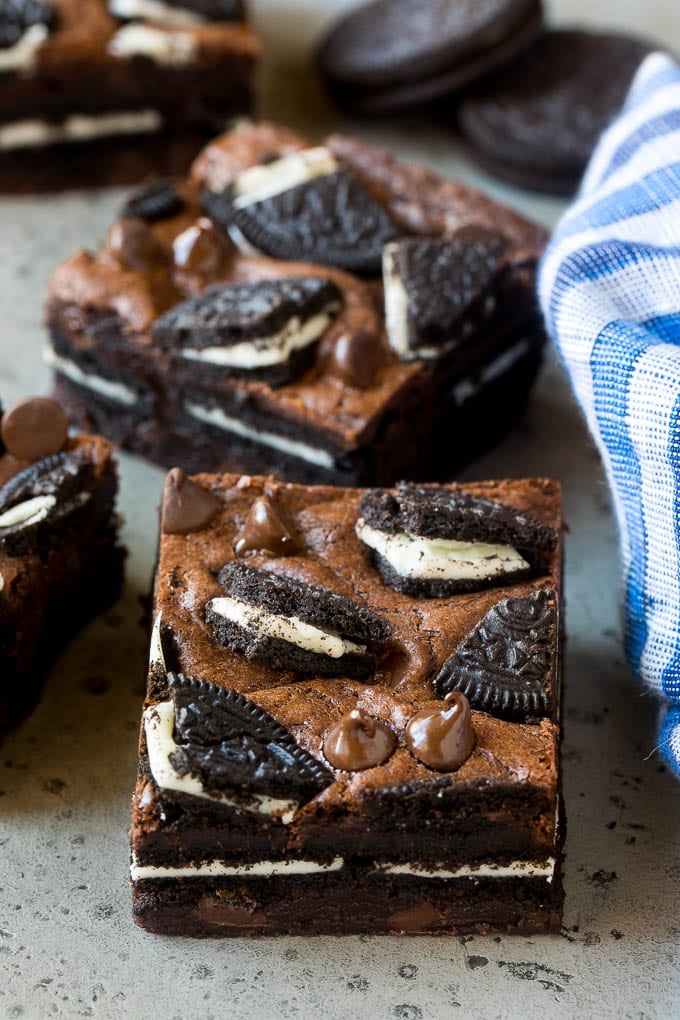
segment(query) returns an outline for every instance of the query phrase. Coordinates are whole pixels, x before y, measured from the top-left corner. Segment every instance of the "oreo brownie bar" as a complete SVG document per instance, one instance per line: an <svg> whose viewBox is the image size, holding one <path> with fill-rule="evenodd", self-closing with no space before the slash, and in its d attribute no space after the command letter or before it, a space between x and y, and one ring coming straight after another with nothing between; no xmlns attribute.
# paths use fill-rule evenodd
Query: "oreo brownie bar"
<svg viewBox="0 0 680 1020"><path fill-rule="evenodd" d="M64 644L82 627L117 598L121 586L124 552L116 543L118 522L113 509L118 480L110 442L99 437L83 435L67 438L67 419L59 406L50 400L31 398L17 404L2 415L0 450L0 734L16 723L32 709L40 693L47 670Z"/></svg>
<svg viewBox="0 0 680 1020"><path fill-rule="evenodd" d="M177 468L166 478L149 669L131 833L134 916L150 932L207 937L282 934L558 932L562 905L561 862L564 822L560 809L559 734L561 524L559 486L539 479L377 491L292 485L250 476L187 476ZM426 532L431 563L474 581L473 590L456 593L424 578L417 594L404 593L392 574L409 572L402 562L386 577L362 525L376 500L402 506L403 526ZM485 569L489 544L536 549L520 570L506 576ZM465 539L457 547L450 538L452 519Z"/></svg>
<svg viewBox="0 0 680 1020"><path fill-rule="evenodd" d="M545 237L542 230L473 190L397 161L388 153L336 135L317 147L284 128L263 124L241 126L208 145L183 183L158 182L129 201L98 253L80 251L56 270L51 280L47 313L51 338L46 357L55 370L56 390L74 422L101 431L122 445L165 466L270 474L293 481L341 484L391 484L400 477L444 477L498 438L521 414L541 360L544 334L534 295L535 265Z"/></svg>
<svg viewBox="0 0 680 1020"><path fill-rule="evenodd" d="M98 184L132 183L150 172L183 173L202 144L234 115L250 112L259 42L248 22L242 0L8 0L0 6L0 190L19 192Z"/></svg>

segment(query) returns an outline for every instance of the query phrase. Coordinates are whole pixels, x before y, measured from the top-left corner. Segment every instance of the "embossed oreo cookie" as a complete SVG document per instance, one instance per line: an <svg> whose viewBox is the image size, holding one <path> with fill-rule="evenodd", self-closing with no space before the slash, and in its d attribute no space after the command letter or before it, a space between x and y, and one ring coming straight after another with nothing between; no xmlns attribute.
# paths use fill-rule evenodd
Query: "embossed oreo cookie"
<svg viewBox="0 0 680 1020"><path fill-rule="evenodd" d="M492 608L480 623L471 631L444 665L433 683L437 696L444 697L454 690L465 694L473 708L504 718L519 720L552 715L555 708L553 694L556 685L554 651L556 647L557 601L555 592L550 589L540 589L525 597L505 599Z"/></svg>
<svg viewBox="0 0 680 1020"><path fill-rule="evenodd" d="M55 10L51 5L40 0L4 0L0 9L0 51L15 46L30 31L41 33L46 38L56 19Z"/></svg>
<svg viewBox="0 0 680 1020"><path fill-rule="evenodd" d="M336 267L362 275L377 275L380 271L383 246L401 233L387 212L352 172L339 164L328 149L320 147L295 152L265 164L252 167L240 173L227 190L221 193L204 192L203 203L210 216L226 231L237 245L248 254L261 253L288 261L304 261Z"/></svg>
<svg viewBox="0 0 680 1020"><path fill-rule="evenodd" d="M172 354L174 362L182 369L208 372L213 379L216 373L262 379L273 385L283 385L304 372L313 362L315 346L341 308L342 294L332 281L317 277L297 277L265 280L246 284L219 285L208 288L200 297L191 299L173 307L156 321L152 330L156 341Z"/></svg>
<svg viewBox="0 0 680 1020"><path fill-rule="evenodd" d="M171 217L181 212L185 204L184 200L174 184L170 180L158 179L131 195L120 214L121 218L140 218L150 223L160 221Z"/></svg>
<svg viewBox="0 0 680 1020"><path fill-rule="evenodd" d="M206 618L219 642L249 658L264 662L275 668L320 676L342 676L363 679L375 671L378 662L376 651L390 636L390 626L384 619L357 603L325 589L231 561L219 572L218 579L227 596L216 598L207 604Z"/></svg>
<svg viewBox="0 0 680 1020"><path fill-rule="evenodd" d="M544 568L543 556L555 548L557 537L554 529L526 513L493 501L472 497L455 488L439 486L419 486L401 483L395 491L369 490L361 501L356 529L358 538L372 551L374 562L385 584L404 594L420 597L441 597L515 582L541 572Z"/></svg>
<svg viewBox="0 0 680 1020"><path fill-rule="evenodd" d="M386 324L390 345L402 360L435 358L459 346L473 332L475 324L487 310L486 305L493 297L493 285L500 273L507 244L503 236L481 228L466 227L450 238L408 238L392 242L385 247L383 254L383 272Z"/></svg>
<svg viewBox="0 0 680 1020"><path fill-rule="evenodd" d="M0 545L6 553L12 556L19 555L29 549L49 549L49 544L39 542L74 515L91 497L87 488L92 476L92 463L76 455L63 452L43 459L16 475L0 490Z"/></svg>

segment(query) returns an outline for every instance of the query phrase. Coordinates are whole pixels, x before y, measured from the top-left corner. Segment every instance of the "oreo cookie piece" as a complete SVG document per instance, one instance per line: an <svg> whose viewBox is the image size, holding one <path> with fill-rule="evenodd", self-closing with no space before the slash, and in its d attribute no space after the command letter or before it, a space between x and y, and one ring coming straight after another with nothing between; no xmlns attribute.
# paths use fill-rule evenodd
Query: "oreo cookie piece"
<svg viewBox="0 0 680 1020"><path fill-rule="evenodd" d="M292 153L241 172L223 193L205 192L202 200L208 213L230 236L233 242L247 254L264 254L287 261L303 261L340 268L359 275L379 275L384 244L401 233L385 209L350 170L340 165L328 149L319 147Z"/></svg>
<svg viewBox="0 0 680 1020"><path fill-rule="evenodd" d="M331 28L318 50L317 61L334 97L344 104L370 112L381 112L426 102L466 86L481 75L509 60L536 38L542 26L541 0L419 0L375 0L349 13Z"/></svg>
<svg viewBox="0 0 680 1020"><path fill-rule="evenodd" d="M92 477L92 463L78 456L63 452L42 459L16 475L0 489L0 546L8 555L15 556L40 547L42 540L85 505L91 495L87 488ZM45 552L49 548L45 542Z"/></svg>
<svg viewBox="0 0 680 1020"><path fill-rule="evenodd" d="M121 218L139 218L151 223L163 220L176 215L181 212L185 205L184 199L171 181L161 179L157 179L131 196L121 211Z"/></svg>
<svg viewBox="0 0 680 1020"><path fill-rule="evenodd" d="M386 324L390 345L401 360L434 359L459 346L473 331L476 323L488 310L488 301L492 299L493 287L503 267L503 257L507 249L507 243L502 235L477 227L466 227L450 238L408 238L392 242L385 247L383 254L383 272Z"/></svg>
<svg viewBox="0 0 680 1020"><path fill-rule="evenodd" d="M262 661L275 668L299 673L365 679L376 670L378 659L373 649L389 639L391 630L387 621L359 604L325 589L231 561L219 573L218 580L228 596L214 599L207 605L206 618L219 642L251 659Z"/></svg>
<svg viewBox="0 0 680 1020"><path fill-rule="evenodd" d="M194 12L207 21L221 21L226 22L244 20L245 14L243 0L162 0L170 6Z"/></svg>
<svg viewBox="0 0 680 1020"><path fill-rule="evenodd" d="M5 0L0 7L0 51L15 46L28 32L34 32L36 44L46 38L56 19L55 10L51 5L40 0Z"/></svg>
<svg viewBox="0 0 680 1020"><path fill-rule="evenodd" d="M545 569L544 556L555 548L557 537L554 529L526 513L493 501L472 497L454 488L400 484L396 491L369 490L361 500L356 528L357 536L372 552L375 565L385 584L404 594L425 598L443 597L519 581L540 573Z"/></svg>
<svg viewBox="0 0 680 1020"><path fill-rule="evenodd" d="M301 375L313 362L316 345L342 306L342 294L332 281L315 276L264 280L245 284L218 285L208 288L202 295L175 306L158 319L153 328L154 336L159 345L170 352L178 366L206 371L213 380L217 373L250 378L260 378L275 386L284 384Z"/></svg>
<svg viewBox="0 0 680 1020"><path fill-rule="evenodd" d="M463 99L458 109L459 126L475 157L493 173L523 187L558 194L571 194L576 188L598 138L622 106L635 73L650 48L641 41L626 37L574 31L549 31L513 63L501 69Z"/></svg>
<svg viewBox="0 0 680 1020"><path fill-rule="evenodd" d="M505 599L494 606L466 637L447 661L434 681L434 692L442 698L454 691L464 693L472 707L499 717L519 721L553 715L553 693L555 686L555 658L557 622L556 593L550 589L540 589L525 597Z"/></svg>

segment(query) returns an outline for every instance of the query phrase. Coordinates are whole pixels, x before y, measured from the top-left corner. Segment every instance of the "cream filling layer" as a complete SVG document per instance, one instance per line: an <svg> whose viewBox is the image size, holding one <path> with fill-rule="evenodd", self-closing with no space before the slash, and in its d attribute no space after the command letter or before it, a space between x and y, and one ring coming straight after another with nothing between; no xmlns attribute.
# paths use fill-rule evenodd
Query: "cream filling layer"
<svg viewBox="0 0 680 1020"><path fill-rule="evenodd" d="M298 801L273 798L253 793L247 803L223 793L206 791L199 779L189 774L181 775L175 769L169 757L179 748L174 739L174 705L170 700L150 707L144 713L143 719L151 772L156 783L160 788L170 790L233 807L239 810L276 817L284 824L290 824L298 806Z"/></svg>
<svg viewBox="0 0 680 1020"><path fill-rule="evenodd" d="M328 327L337 308L336 303L303 323L298 315L293 317L281 331L269 337L264 337L242 342L230 346L180 350L178 354L185 359L208 363L231 368L251 369L262 368L282 364L289 360L292 353L309 346L320 338Z"/></svg>
<svg viewBox="0 0 680 1020"><path fill-rule="evenodd" d="M335 633L323 630L303 621L297 616L287 617L272 613L258 606L254 606L233 597L221 597L212 600L208 605L211 610L223 618L259 635L283 640L304 650L338 659L351 652L365 652L365 647L344 639Z"/></svg>
<svg viewBox="0 0 680 1020"><path fill-rule="evenodd" d="M23 70L28 70L33 67L37 51L49 37L49 28L44 24L39 23L30 26L13 46L0 49L0 72Z"/></svg>
<svg viewBox="0 0 680 1020"><path fill-rule="evenodd" d="M16 526L26 527L34 525L45 519L56 504L57 500L54 495L44 495L34 497L16 505L0 515L0 529L18 527Z"/></svg>
<svg viewBox="0 0 680 1020"><path fill-rule="evenodd" d="M167 31L157 27L134 22L120 28L110 41L108 50L111 55L121 58L145 57L162 66L173 67L184 67L195 61L198 51L198 46L195 38L187 32L177 31Z"/></svg>
<svg viewBox="0 0 680 1020"><path fill-rule="evenodd" d="M291 153L276 160L269 164L254 166L243 171L237 176L234 186L234 208L240 209L266 200L316 178L333 173L338 170L338 164L328 148L320 146Z"/></svg>
<svg viewBox="0 0 680 1020"><path fill-rule="evenodd" d="M163 127L163 118L158 111L148 109L137 111L112 112L95 115L72 114L59 123L52 123L46 120L32 119L18 121L0 126L0 150L8 150L39 147L68 142L84 142L104 137L131 134L145 134L158 132Z"/></svg>
<svg viewBox="0 0 680 1020"><path fill-rule="evenodd" d="M301 860L275 861L259 861L254 863L241 865L229 865L220 861L213 861L200 865L191 865L176 867L144 866L139 864L133 859L130 870L132 880L191 877L191 878L214 877L269 877L336 872L343 868L344 860L338 857L327 863Z"/></svg>
<svg viewBox="0 0 680 1020"><path fill-rule="evenodd" d="M456 403L461 404L477 395L485 386L499 378L515 364L528 354L531 348L531 342L525 338L510 347L476 373L473 382L472 378L464 379L454 385L452 393Z"/></svg>
<svg viewBox="0 0 680 1020"><path fill-rule="evenodd" d="M492 577L525 569L529 566L519 552L512 547L500 545L418 537L399 532L393 534L380 531L369 526L362 517L358 519L355 530L358 538L384 558L400 577L409 579L436 580L462 580Z"/></svg>
<svg viewBox="0 0 680 1020"><path fill-rule="evenodd" d="M465 865L452 869L442 866L435 868L424 868L416 864L409 863L387 864L376 864L374 869L382 874L401 875L430 879L489 878L544 878L549 884L553 881L556 861L552 857L543 862L514 861L505 865L496 865L492 863Z"/></svg>
<svg viewBox="0 0 680 1020"><path fill-rule="evenodd" d="M250 427L240 420L227 415L218 408L206 408L189 400L184 406L189 415L215 427L297 458L324 468L331 469L335 467L334 457L327 451L269 432L263 431Z"/></svg>
<svg viewBox="0 0 680 1020"><path fill-rule="evenodd" d="M131 406L137 403L138 399L137 393L129 387L122 383L104 378L93 373L86 372L74 362L56 353L52 347L48 345L43 350L43 358L48 365L68 378L75 383L100 394L116 402Z"/></svg>
<svg viewBox="0 0 680 1020"><path fill-rule="evenodd" d="M108 9L113 16L123 19L142 19L149 23L167 27L186 27L205 24L207 20L197 12L185 8L175 7L157 0L109 0Z"/></svg>

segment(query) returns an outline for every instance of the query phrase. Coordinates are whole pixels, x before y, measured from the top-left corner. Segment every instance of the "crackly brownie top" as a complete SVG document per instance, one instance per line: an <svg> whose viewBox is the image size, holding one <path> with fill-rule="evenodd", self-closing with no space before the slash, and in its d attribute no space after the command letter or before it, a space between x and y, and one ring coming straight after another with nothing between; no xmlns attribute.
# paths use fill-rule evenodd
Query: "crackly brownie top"
<svg viewBox="0 0 680 1020"><path fill-rule="evenodd" d="M238 694L238 709L276 731L280 755L290 739L325 770L323 788L299 811L327 811L378 796L426 782L439 788L527 782L552 793L556 780L556 731L560 499L558 484L540 479L445 487L462 504L503 506L505 512L537 522L555 538L537 575L500 587L493 581L477 592L438 598L420 598L400 594L385 583L355 530L365 491L289 485L262 478L205 475L183 481L220 501L210 520L183 534L163 532L157 578L156 608L164 668L151 667L148 708L175 697L176 713L180 705L170 672L198 682L203 704L218 703L222 714ZM299 604L304 618L339 643L350 633L353 641L367 642L374 657L373 674L359 681L275 664L277 646L263 642L252 657L241 644L218 641L205 607L223 599L232 611L245 591L249 610L260 612L256 627L270 613L284 613L287 626ZM217 724L208 736L195 735L186 752L200 761L193 772L209 784L206 753L213 747L221 762L233 751L232 721L223 733ZM432 725L438 737L447 726L461 760L456 770L441 767L432 752ZM244 613L228 618L251 627L252 619ZM190 489L183 494L190 503L196 495ZM288 639L288 630L268 632ZM330 605L335 597L343 612ZM471 717L464 693L473 704ZM201 725L210 726L210 711Z"/></svg>
<svg viewBox="0 0 680 1020"><path fill-rule="evenodd" d="M98 342L88 337L87 315L112 309L128 342L168 373L179 363L183 388L190 388L206 358L211 369L211 389L256 403L275 401L285 416L329 433L341 448L350 449L367 434L382 409L432 368L413 351L400 352L386 327L381 265L383 252L406 237L459 239L437 257L456 259L478 236L471 228L494 233L480 286L488 284L493 260L497 276L530 294L536 261L546 237L542 229L469 187L441 179L423 168L398 162L391 154L337 134L316 146L290 130L264 123L240 126L206 146L185 181L156 183L131 197L98 253L80 251L56 270L50 283L50 309L73 344ZM232 337L244 335L251 287L259 282L270 288L271 320L283 324L283 336L299 336L315 321L317 330L306 339L317 342L311 366L306 361L297 376L274 388L261 374L248 378L248 364L268 364L274 338L281 349L281 325L254 339L255 347L224 352ZM326 281L339 297L322 323L309 312L306 294L315 278ZM478 294L474 281L469 281L469 266L483 265L477 256L460 271L467 282L461 305ZM204 353L204 323L218 321L216 348ZM419 289L419 301L426 301L421 275L411 281L407 267L402 285ZM293 279L297 288L273 285ZM238 379L229 364L241 366Z"/></svg>

